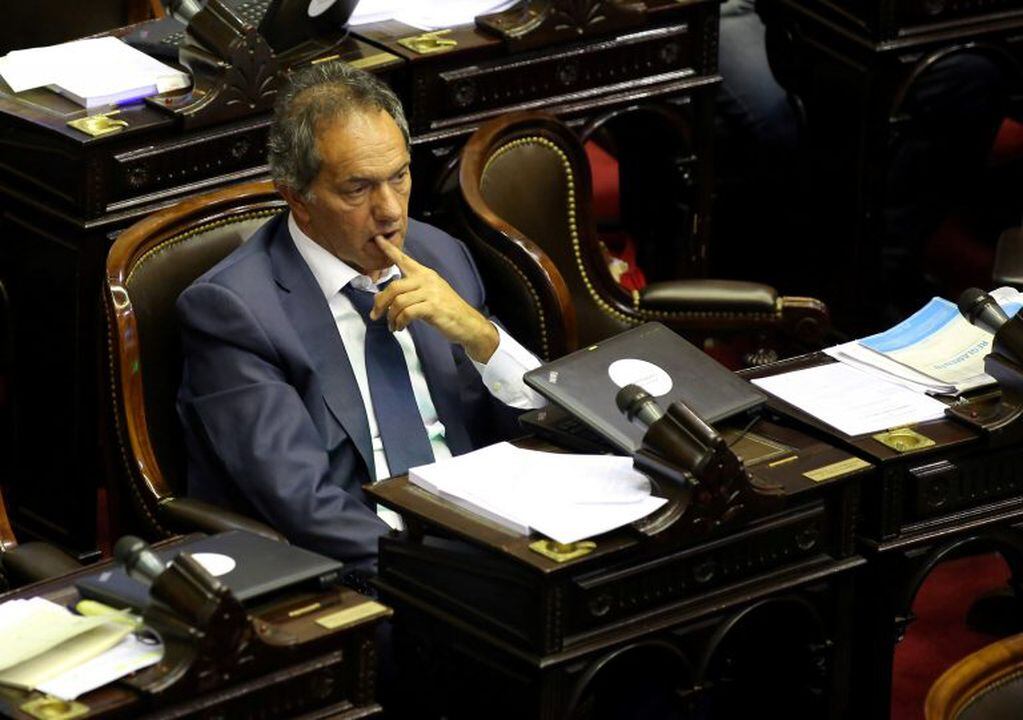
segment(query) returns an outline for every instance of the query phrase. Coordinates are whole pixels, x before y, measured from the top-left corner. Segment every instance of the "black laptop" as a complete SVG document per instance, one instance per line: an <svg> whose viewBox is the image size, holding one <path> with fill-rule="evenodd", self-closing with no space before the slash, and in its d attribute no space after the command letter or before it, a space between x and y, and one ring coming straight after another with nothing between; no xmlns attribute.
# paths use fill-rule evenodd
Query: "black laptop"
<svg viewBox="0 0 1023 720"><path fill-rule="evenodd" d="M664 410L674 401L682 401L710 424L758 409L767 398L760 390L660 323L650 322L582 349L530 371L524 376L525 382L618 452L630 454L640 447L644 429L626 418L616 406L615 397L620 388L629 383L638 384L655 397ZM560 428L552 427L552 433L544 432L546 423L555 424L565 414L540 411L527 417L524 424L541 434L557 439Z"/></svg>
<svg viewBox="0 0 1023 720"><path fill-rule="evenodd" d="M243 604L263 599L278 591L304 587L320 589L338 581L342 573L343 563L298 547L239 530L208 536L189 538L171 548L155 549L156 554L167 563L182 552L190 553L219 580L228 586ZM116 608L144 609L149 603L148 587L128 576L123 567L114 566L77 580L76 586L83 598L94 599Z"/></svg>

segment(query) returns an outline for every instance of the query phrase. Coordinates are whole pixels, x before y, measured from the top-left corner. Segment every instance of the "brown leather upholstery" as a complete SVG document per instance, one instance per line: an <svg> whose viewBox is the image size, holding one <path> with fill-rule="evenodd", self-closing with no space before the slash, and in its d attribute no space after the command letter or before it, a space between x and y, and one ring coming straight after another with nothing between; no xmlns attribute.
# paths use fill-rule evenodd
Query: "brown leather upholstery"
<svg viewBox="0 0 1023 720"><path fill-rule="evenodd" d="M43 542L31 542L19 545L16 540L6 512L2 493L0 493L0 592L29 583L57 576L82 567L79 563L69 555L56 547Z"/></svg>
<svg viewBox="0 0 1023 720"><path fill-rule="evenodd" d="M525 345L547 359L649 320L658 320L697 341L726 332L779 335L811 346L820 341L829 324L824 304L811 298L780 297L770 286L750 282L698 279L654 283L631 295L615 282L599 248L592 211L590 169L582 146L572 131L551 115L527 112L505 115L484 125L473 135L463 152L459 174L464 232L484 278L491 309Z"/></svg>
<svg viewBox="0 0 1023 720"><path fill-rule="evenodd" d="M998 641L966 657L944 673L931 687L925 703L925 720L1015 720L1023 715L1023 634Z"/></svg>
<svg viewBox="0 0 1023 720"><path fill-rule="evenodd" d="M147 532L160 538L179 530L215 530L240 527L272 536L280 537L263 524L182 496L185 488L185 451L174 402L181 377L182 351L175 309L177 297L192 281L241 244L263 223L286 206L268 181L237 186L186 201L147 218L121 233L108 255L104 298L107 312L112 402L117 439L130 500Z"/></svg>

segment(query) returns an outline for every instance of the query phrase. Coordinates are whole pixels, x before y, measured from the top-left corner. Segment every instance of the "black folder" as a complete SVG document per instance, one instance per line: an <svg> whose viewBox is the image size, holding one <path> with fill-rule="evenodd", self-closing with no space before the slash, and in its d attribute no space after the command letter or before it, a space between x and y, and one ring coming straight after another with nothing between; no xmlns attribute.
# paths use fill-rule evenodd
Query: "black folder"
<svg viewBox="0 0 1023 720"><path fill-rule="evenodd" d="M660 323L650 322L555 360L527 373L523 378L528 385L568 412L618 450L630 454L640 447L645 428L628 420L617 408L614 398L621 387L610 377L614 367L620 383L623 361L640 361L660 368L664 375L638 373L639 384L652 394L664 410L671 402L682 401L707 422L711 424L739 414L753 412L762 405L766 397L760 390Z"/></svg>
<svg viewBox="0 0 1023 720"><path fill-rule="evenodd" d="M166 563L183 551L192 554L209 553L230 557L235 564L233 569L216 578L227 585L241 602L247 604L283 590L303 587L322 588L339 580L343 566L341 562L295 546L243 531L235 530L208 536L190 538L169 548L155 550L156 554ZM75 583L81 597L99 601L116 608L144 609L149 603L149 591L147 586L129 577L121 566L113 566L85 577Z"/></svg>

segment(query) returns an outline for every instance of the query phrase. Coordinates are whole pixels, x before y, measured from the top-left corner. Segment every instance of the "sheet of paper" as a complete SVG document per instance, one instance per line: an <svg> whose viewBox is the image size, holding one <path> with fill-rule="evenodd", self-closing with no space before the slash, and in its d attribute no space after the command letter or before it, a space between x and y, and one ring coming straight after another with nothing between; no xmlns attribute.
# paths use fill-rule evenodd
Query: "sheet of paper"
<svg viewBox="0 0 1023 720"><path fill-rule="evenodd" d="M94 658L120 642L132 629L126 625L110 622L103 618L82 618L57 604L38 597L27 600L13 600L0 605L0 662L0 683L21 687L32 688Z"/></svg>
<svg viewBox="0 0 1023 720"><path fill-rule="evenodd" d="M471 453L409 470L411 482L522 534L534 529L560 542L568 543L606 532L644 517L665 503L665 499L652 497L649 479L632 468L631 458L551 453L521 449L507 443L499 443Z"/></svg>
<svg viewBox="0 0 1023 720"><path fill-rule="evenodd" d="M839 361L876 376L897 383L917 392L940 394L950 394L955 392L955 386L937 381L932 378L861 345L856 341L852 341L824 349L824 353Z"/></svg>
<svg viewBox="0 0 1023 720"><path fill-rule="evenodd" d="M855 436L913 424L944 417L945 404L933 398L890 381L879 378L843 363L829 364L753 380L754 384L847 435Z"/></svg>
<svg viewBox="0 0 1023 720"><path fill-rule="evenodd" d="M392 19L417 28L429 31L472 24L478 15L500 12L513 6L519 0L436 0L432 2L412 3L401 0L361 0L349 20L349 25L355 26Z"/></svg>
<svg viewBox="0 0 1023 720"><path fill-rule="evenodd" d="M65 700L72 700L87 692L100 687L140 669L153 665L162 658L164 649L162 644L156 639L129 633L115 646L103 653L37 686L38 690Z"/></svg>
<svg viewBox="0 0 1023 720"><path fill-rule="evenodd" d="M78 616L63 607L43 598L32 598L7 601L0 605L0 656L0 670L19 664L81 634L88 632L107 623L103 618Z"/></svg>

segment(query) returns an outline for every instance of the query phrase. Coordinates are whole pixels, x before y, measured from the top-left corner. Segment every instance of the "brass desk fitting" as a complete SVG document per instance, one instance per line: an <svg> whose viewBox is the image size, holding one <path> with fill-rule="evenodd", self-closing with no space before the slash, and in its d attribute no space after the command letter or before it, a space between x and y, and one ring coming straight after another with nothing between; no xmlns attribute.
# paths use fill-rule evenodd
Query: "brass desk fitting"
<svg viewBox="0 0 1023 720"><path fill-rule="evenodd" d="M71 720L85 715L90 712L90 708L84 704L76 701L69 701L47 695L33 698L20 706L21 711L39 720Z"/></svg>
<svg viewBox="0 0 1023 720"><path fill-rule="evenodd" d="M872 436L875 440L900 453L912 451L934 446L935 441L908 427L903 427L889 430Z"/></svg>
<svg viewBox="0 0 1023 720"><path fill-rule="evenodd" d="M91 115L66 122L68 125L91 136L96 137L120 131L124 128L128 127L128 123L121 119L115 119L110 117L119 113L119 110L114 110L109 112Z"/></svg>
<svg viewBox="0 0 1023 720"><path fill-rule="evenodd" d="M445 29L399 39L398 43L404 47L413 51L419 54L430 54L444 52L451 50L457 46L457 41L443 36L451 32L451 29Z"/></svg>
<svg viewBox="0 0 1023 720"><path fill-rule="evenodd" d="M566 544L547 539L542 539L529 544L529 549L556 562L561 563L582 557L592 552L596 548L596 543L592 541L580 541Z"/></svg>

